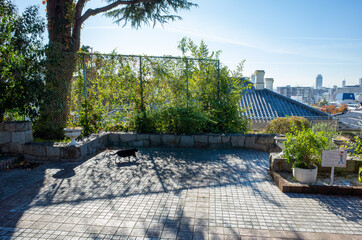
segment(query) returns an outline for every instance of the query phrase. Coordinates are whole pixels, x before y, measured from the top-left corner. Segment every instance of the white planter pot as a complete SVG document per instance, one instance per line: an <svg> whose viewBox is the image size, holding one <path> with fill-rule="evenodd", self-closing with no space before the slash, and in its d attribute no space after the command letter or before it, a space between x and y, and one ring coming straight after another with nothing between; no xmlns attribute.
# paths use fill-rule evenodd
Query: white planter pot
<svg viewBox="0 0 362 240"><path fill-rule="evenodd" d="M293 167L293 176L298 182L305 183L312 183L316 181L317 177L318 168L316 165L314 169L306 169Z"/></svg>
<svg viewBox="0 0 362 240"><path fill-rule="evenodd" d="M69 138L71 139L71 141L68 146L76 146L77 144L78 143L74 140L79 136L80 136L82 129L81 127L75 127L73 128L64 128L65 135Z"/></svg>

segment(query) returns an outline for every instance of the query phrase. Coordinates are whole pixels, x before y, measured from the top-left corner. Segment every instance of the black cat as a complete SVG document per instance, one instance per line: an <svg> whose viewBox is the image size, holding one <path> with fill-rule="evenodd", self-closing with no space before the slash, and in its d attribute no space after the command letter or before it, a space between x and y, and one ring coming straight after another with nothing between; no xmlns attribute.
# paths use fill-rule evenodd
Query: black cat
<svg viewBox="0 0 362 240"><path fill-rule="evenodd" d="M136 152L138 152L138 149L120 149L122 150L118 150L114 155L116 154L117 155L120 157L128 157L129 159L129 161L131 156L132 156L136 158L137 160Z"/></svg>

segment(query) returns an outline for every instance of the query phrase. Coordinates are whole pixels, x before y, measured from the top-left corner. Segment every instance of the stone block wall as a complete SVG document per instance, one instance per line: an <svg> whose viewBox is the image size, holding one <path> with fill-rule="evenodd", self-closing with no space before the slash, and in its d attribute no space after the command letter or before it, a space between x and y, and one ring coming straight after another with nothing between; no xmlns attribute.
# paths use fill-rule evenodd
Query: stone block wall
<svg viewBox="0 0 362 240"><path fill-rule="evenodd" d="M0 122L0 153L10 153L23 154L23 146L25 143L32 142L33 140L32 127L32 123L28 121L21 121L17 122Z"/></svg>
<svg viewBox="0 0 362 240"><path fill-rule="evenodd" d="M81 161L86 159L100 151L105 149L108 145L108 134L103 133L96 136L90 137L83 141L77 146L68 146L65 144L58 144L51 142L32 142L24 144L24 159L31 161L54 161L52 162L61 161L66 162L77 161Z"/></svg>
<svg viewBox="0 0 362 240"><path fill-rule="evenodd" d="M130 147L134 148L149 147L164 147L187 148L247 148L269 152L279 152L282 150L274 144L274 135L264 134L211 134L189 135L159 134L147 134L125 133L116 132L104 133L88 137L80 141L78 146L67 146L66 144L49 142L33 142L32 130L32 126L31 122L4 122L0 124L0 147L1 153L11 153L22 154L26 160L35 161L79 161L84 160L98 152L107 148L108 146L113 147Z"/></svg>
<svg viewBox="0 0 362 240"><path fill-rule="evenodd" d="M269 166L270 170L278 172L292 172L292 164L287 162L287 160L283 157L281 153L271 153L269 156ZM357 173L359 169L359 167L362 167L362 161L358 161L358 160L351 157L347 157L346 167L344 168L336 168L336 172L337 171L344 173ZM331 167L318 167L318 172L323 172L330 173L331 171Z"/></svg>
<svg viewBox="0 0 362 240"><path fill-rule="evenodd" d="M108 142L110 146L117 147L157 147L196 148L247 148L264 151L269 153L272 152L281 152L280 148L274 144L274 135L270 134L248 134L244 135L240 134L212 134L190 135L157 134L143 134L125 133L113 132L108 134Z"/></svg>

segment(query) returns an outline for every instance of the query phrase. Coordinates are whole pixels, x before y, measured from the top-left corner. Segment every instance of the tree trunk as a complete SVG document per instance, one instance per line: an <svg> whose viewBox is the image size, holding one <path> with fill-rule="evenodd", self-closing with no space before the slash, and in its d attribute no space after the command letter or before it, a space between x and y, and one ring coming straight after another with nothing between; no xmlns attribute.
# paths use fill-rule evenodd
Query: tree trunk
<svg viewBox="0 0 362 240"><path fill-rule="evenodd" d="M73 1L71 0L52 0L47 3L48 24L49 42L49 47L47 51L47 65L46 88L46 94L44 103L40 109L40 118L36 125L35 132L37 136L46 139L64 139L64 134L63 129L66 125L69 114L70 93L72 78L76 65L76 58L72 41L72 32L70 19L67 19L67 12Z"/></svg>

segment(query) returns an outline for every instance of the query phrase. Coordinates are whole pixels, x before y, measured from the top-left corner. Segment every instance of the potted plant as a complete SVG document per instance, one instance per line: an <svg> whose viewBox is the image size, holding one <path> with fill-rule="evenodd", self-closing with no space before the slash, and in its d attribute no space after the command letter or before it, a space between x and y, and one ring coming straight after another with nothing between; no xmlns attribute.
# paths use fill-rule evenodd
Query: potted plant
<svg viewBox="0 0 362 240"><path fill-rule="evenodd" d="M354 139L354 141L349 141L348 144L348 150L350 150L350 151L349 155L352 156L357 157L361 162L362 160L362 138L357 136L355 136ZM361 183L362 181L362 166L360 166L358 172L358 179Z"/></svg>
<svg viewBox="0 0 362 240"><path fill-rule="evenodd" d="M77 121L76 121L74 116L70 115L72 116L69 116L67 124L67 127L63 129L66 136L71 139L71 141L68 146L76 146L78 145L75 139L80 136L83 129L82 127L77 126Z"/></svg>
<svg viewBox="0 0 362 240"><path fill-rule="evenodd" d="M321 165L322 152L327 146L328 139L324 136L323 132L315 133L310 129L304 130L298 131L298 130L293 133L287 133L286 135L287 139L284 143L284 148L283 155L287 160L288 163L292 163L293 173L293 177L298 181L304 183L311 183L316 181L318 169L318 165Z"/></svg>

